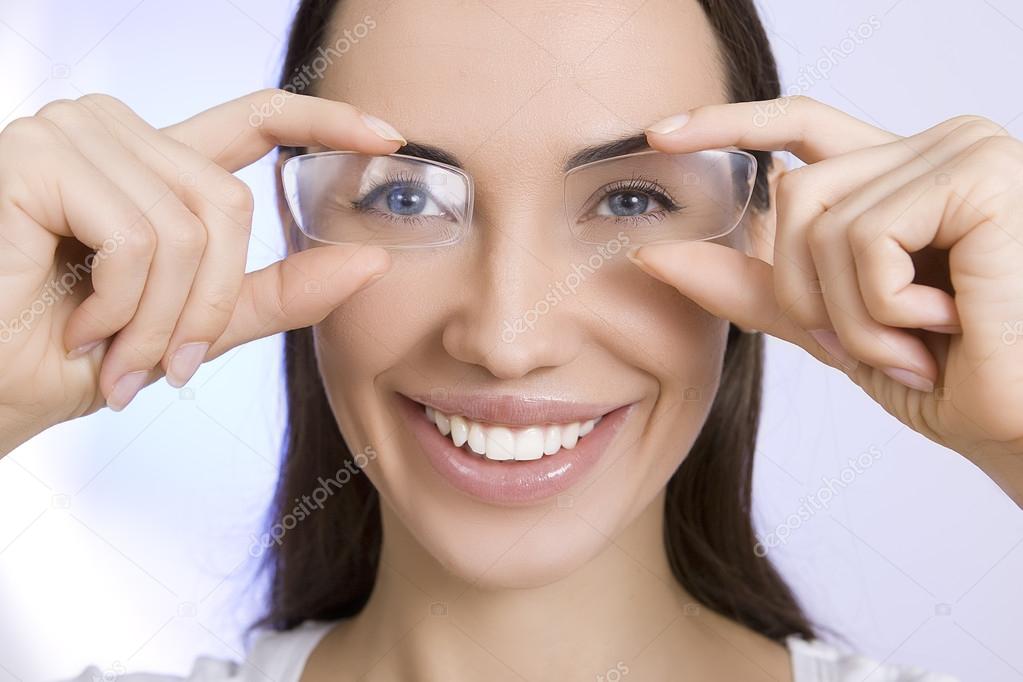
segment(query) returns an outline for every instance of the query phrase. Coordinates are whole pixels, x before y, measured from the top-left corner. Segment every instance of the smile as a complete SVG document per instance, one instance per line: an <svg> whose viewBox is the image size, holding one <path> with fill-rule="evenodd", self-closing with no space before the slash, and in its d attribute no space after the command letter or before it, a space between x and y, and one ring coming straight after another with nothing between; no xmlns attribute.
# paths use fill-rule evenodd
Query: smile
<svg viewBox="0 0 1023 682"><path fill-rule="evenodd" d="M451 486L472 497L489 503L514 506L539 502L560 494L585 481L590 473L601 469L600 464L613 439L627 419L635 403L620 405L590 405L561 400L512 396L459 396L410 398L399 394L404 420L433 469Z"/></svg>
<svg viewBox="0 0 1023 682"><path fill-rule="evenodd" d="M449 436L456 447L467 446L470 451L491 460L500 461L522 461L533 460L558 453L562 448L572 450L580 439L590 433L603 417L562 424L534 425L523 428L512 428L476 422L461 415L447 415L429 406L425 406L425 413L428 419L434 422L438 431L444 436Z"/></svg>

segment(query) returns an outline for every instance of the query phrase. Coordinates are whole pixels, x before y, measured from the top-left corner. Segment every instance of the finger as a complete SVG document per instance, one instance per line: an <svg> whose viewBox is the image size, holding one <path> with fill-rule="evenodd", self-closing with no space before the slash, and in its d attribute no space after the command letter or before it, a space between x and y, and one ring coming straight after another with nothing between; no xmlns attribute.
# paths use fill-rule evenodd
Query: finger
<svg viewBox="0 0 1023 682"><path fill-rule="evenodd" d="M896 141L899 136L869 124L839 110L807 97L797 96L763 101L706 105L656 123L647 129L648 142L652 147L661 151L677 153L732 146L748 149L768 151L789 151L805 162L812 163L860 149Z"/></svg>
<svg viewBox="0 0 1023 682"><path fill-rule="evenodd" d="M239 300L226 331L213 345L207 356L211 359L241 344L277 333L312 325L321 321L355 292L369 285L389 267L390 260L386 251L378 247L345 244L320 246L296 253L266 268L246 275Z"/></svg>
<svg viewBox="0 0 1023 682"><path fill-rule="evenodd" d="M967 116L949 120L919 134L876 147L862 149L789 172L781 177L776 195L778 220L775 238L774 260L776 295L789 316L808 329L829 328L817 272L807 243L807 231L824 213L830 213L838 225L849 224L859 214L892 192L893 187L898 187L927 172L957 155L974 142L997 128L993 122ZM882 317L878 321L893 326L937 326L955 323L938 317L923 324L900 324L901 319ZM922 297L933 300L935 293L911 293L907 303L914 311L931 311L932 307L915 307ZM867 298L868 309L874 300Z"/></svg>
<svg viewBox="0 0 1023 682"><path fill-rule="evenodd" d="M217 106L175 125L165 128L164 132L230 171L235 171L256 161L278 145L293 146L321 145L330 149L350 150L373 154L393 153L406 140L389 124L367 115L347 103L270 89L256 92Z"/></svg>
<svg viewBox="0 0 1023 682"><path fill-rule="evenodd" d="M747 330L759 330L802 347L819 360L836 368L844 369L826 349L804 329L787 317L774 296L772 266L759 259L748 256L728 246L705 241L644 245L628 257L648 274L668 284L715 316L730 321Z"/></svg>
<svg viewBox="0 0 1023 682"><path fill-rule="evenodd" d="M207 237L205 250L161 362L166 371L168 383L177 387L184 385L201 363L210 344L225 331L241 290L251 229L253 206L252 192L244 182L192 149L155 129L125 106L101 100L86 103L118 139L169 182L174 183L177 192L206 228Z"/></svg>
<svg viewBox="0 0 1023 682"><path fill-rule="evenodd" d="M156 230L158 242L161 234L177 234L200 228L195 217L176 196L163 180L123 147L88 109L79 103L62 100L46 105L38 115L55 123L73 145L87 158L145 214ZM124 343L131 343L138 331L128 318L100 318L100 311L86 309L74 312L68 322L65 337L71 349L86 347L120 329L118 339L104 361L116 368L124 364ZM173 326L191 284L189 270L179 268L172 272L152 266L149 274L158 278L153 289L158 297L154 304L156 323L162 327ZM160 264L161 258L158 253L152 262L156 267ZM121 373L142 367L124 366Z"/></svg>
<svg viewBox="0 0 1023 682"><path fill-rule="evenodd" d="M964 356L971 366L978 366L1003 345L1001 337L1004 330L995 320L1006 324L1018 318L1018 302L1023 294L1023 270L1019 266L1023 253L1023 238L1007 216L1018 215L1023 208L1017 186L1018 170L1023 160L1023 144L1009 137L997 136L978 141L946 164L904 186L862 215L861 222L886 226L876 239L891 241L903 254L913 253L929 246L947 250L956 309L962 328L972 330L961 337ZM878 288L873 295L886 296L891 283L877 277L878 272L891 265L889 251L860 248L857 257L857 268L863 270L864 285Z"/></svg>
<svg viewBox="0 0 1023 682"><path fill-rule="evenodd" d="M844 352L853 359L882 370L886 375L917 390L931 391L937 376L937 365L931 353L919 338L903 330L885 325L875 320L867 309L860 293L853 257L844 226L828 220L816 223L810 232L808 241L822 287L822 296L830 322L830 326L822 328L825 332L833 329L840 347L838 357Z"/></svg>
<svg viewBox="0 0 1023 682"><path fill-rule="evenodd" d="M18 124L18 136L30 147L17 157L23 159L24 192L15 196L17 205L34 223L61 237L73 237L95 251L84 263L65 264L78 282L91 277L92 292L78 307L72 315L91 320L108 335L113 334L122 322L131 319L143 290L155 248L155 231L144 212L92 163L75 149L56 125L46 119L35 117ZM28 221L22 228L13 223L5 226L10 241L28 245ZM65 345L76 355L84 351L74 338L64 338ZM51 258L56 241L47 247Z"/></svg>
<svg viewBox="0 0 1023 682"><path fill-rule="evenodd" d="M100 389L112 410L122 410L143 386L150 371L162 358L187 300L207 243L207 227L150 167L128 152L103 124L102 111L94 113L85 102L63 104L40 114L57 120L75 144L90 158L145 211L155 234L155 248L144 287L129 321L117 333L104 357L99 376ZM81 318L96 323L107 322L91 315Z"/></svg>

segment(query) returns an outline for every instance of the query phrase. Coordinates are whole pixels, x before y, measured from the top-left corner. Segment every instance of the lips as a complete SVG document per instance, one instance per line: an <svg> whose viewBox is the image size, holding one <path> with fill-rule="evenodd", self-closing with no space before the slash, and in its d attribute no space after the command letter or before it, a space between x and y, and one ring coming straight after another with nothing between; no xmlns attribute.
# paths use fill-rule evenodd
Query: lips
<svg viewBox="0 0 1023 682"><path fill-rule="evenodd" d="M512 396L457 397L431 396L427 404L399 394L401 413L431 465L453 487L476 499L493 504L520 505L539 502L561 494L583 479L596 467L611 441L626 419L632 404L620 406L585 404L559 400L525 399ZM464 441L460 447L452 440L451 423L453 419L459 429L466 424ZM540 444L543 452L537 451L535 440L541 435L549 442ZM579 433L588 421L593 428L580 438ZM556 449L553 444L553 432L563 440ZM470 423L479 426L474 437ZM515 456L521 451L524 455L521 459ZM573 447L565 447L565 439ZM518 441L524 440L520 451Z"/></svg>

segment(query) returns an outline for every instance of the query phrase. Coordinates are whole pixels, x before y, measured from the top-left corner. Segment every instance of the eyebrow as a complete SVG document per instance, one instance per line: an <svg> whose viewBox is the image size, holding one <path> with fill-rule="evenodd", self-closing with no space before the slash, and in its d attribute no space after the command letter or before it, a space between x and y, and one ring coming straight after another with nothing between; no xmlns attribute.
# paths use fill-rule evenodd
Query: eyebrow
<svg viewBox="0 0 1023 682"><path fill-rule="evenodd" d="M563 165L563 170L567 172L572 169L585 164L629 153L649 149L645 133L641 132L636 134L631 134L610 141L589 146L579 150L566 159ZM416 141L410 141L399 149L397 153L425 160L437 162L464 169L463 163L452 153L440 147Z"/></svg>

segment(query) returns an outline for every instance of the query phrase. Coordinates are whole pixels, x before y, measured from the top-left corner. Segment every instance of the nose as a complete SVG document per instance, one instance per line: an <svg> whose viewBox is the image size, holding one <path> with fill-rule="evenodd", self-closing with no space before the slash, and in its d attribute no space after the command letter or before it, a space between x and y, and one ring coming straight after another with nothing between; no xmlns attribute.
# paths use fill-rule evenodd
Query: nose
<svg viewBox="0 0 1023 682"><path fill-rule="evenodd" d="M517 229L505 224L502 230L487 230L487 235L480 238L466 267L466 278L460 294L461 303L446 325L442 336L444 348L453 357L463 362L481 366L498 379L518 379L536 370L566 365L578 354L582 344L582 327L579 319L580 307L573 290L565 286L562 259L552 257L549 233L545 239L527 237L542 230Z"/></svg>

